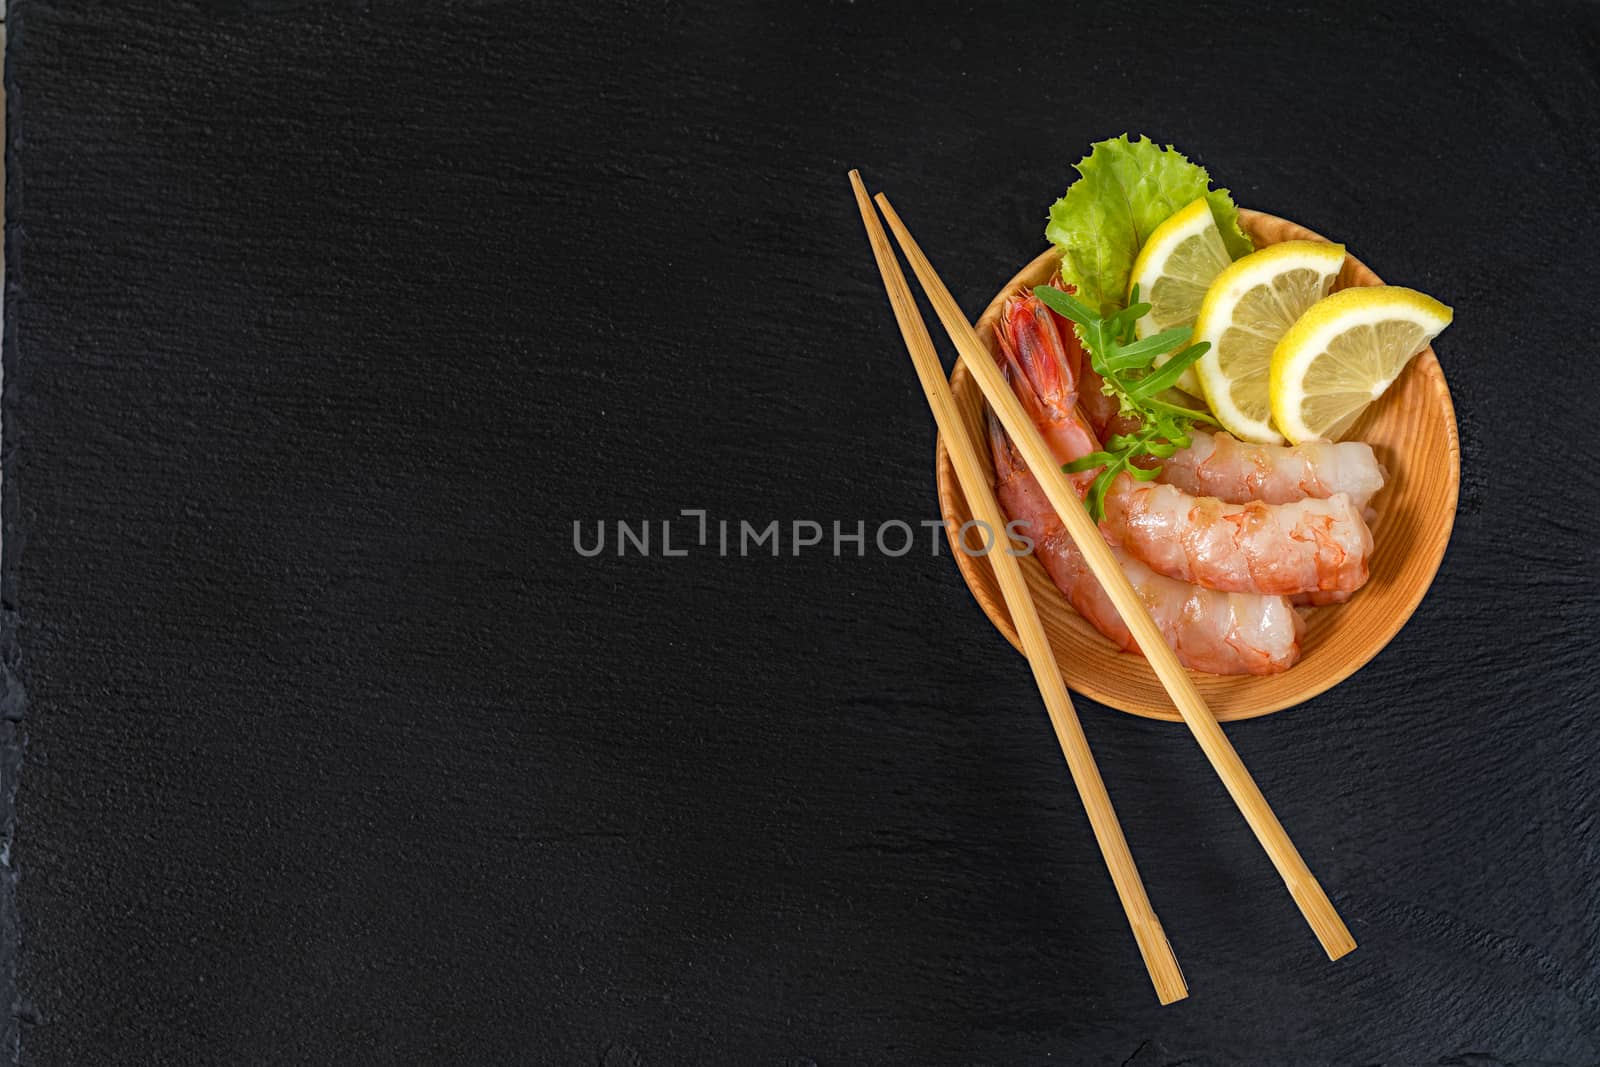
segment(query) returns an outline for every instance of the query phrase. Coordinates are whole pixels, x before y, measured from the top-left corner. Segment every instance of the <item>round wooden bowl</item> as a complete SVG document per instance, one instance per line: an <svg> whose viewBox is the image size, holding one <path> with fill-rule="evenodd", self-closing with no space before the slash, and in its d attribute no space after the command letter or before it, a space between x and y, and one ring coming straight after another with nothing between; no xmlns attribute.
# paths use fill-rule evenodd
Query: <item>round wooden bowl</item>
<svg viewBox="0 0 1600 1067"><path fill-rule="evenodd" d="M1375 543L1368 583L1346 604L1311 610L1299 662L1286 672L1264 676L1222 676L1191 672L1211 710L1223 721L1260 716L1301 703L1329 689L1362 667L1394 637L1420 603L1442 560L1454 520L1459 488L1459 443L1451 398L1436 355L1430 347L1413 358L1391 388L1361 416L1347 437L1370 443L1390 478L1373 503L1379 515L1372 525ZM1163 687L1142 657L1120 651L1074 611L1034 557L1021 559L1026 580L1068 686L1106 705L1145 717L1181 721ZM1020 650L1018 636L987 561L959 550L953 554L978 603L1008 641ZM1037 257L1004 286L975 325L990 351L997 350L995 327L1003 298L1018 289L1048 282L1060 265L1054 249ZM982 394L958 361L950 381L956 404L992 478ZM1327 240L1295 223L1263 213L1240 210L1241 223L1258 247L1289 240ZM937 446L937 486L942 515L958 527L972 518L941 437ZM1375 273L1348 255L1334 289L1383 284Z"/></svg>

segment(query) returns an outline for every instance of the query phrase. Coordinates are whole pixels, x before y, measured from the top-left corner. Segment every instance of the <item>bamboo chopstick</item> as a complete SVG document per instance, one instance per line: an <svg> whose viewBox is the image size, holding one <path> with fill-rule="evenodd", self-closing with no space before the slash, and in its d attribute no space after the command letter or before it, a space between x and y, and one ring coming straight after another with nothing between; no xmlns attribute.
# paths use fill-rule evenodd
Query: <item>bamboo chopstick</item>
<svg viewBox="0 0 1600 1067"><path fill-rule="evenodd" d="M964 363L1016 445L1096 577L1113 602L1183 718L1277 870L1331 961L1355 949L1355 942L1327 896L1306 865L1201 696L1129 582L1079 498L961 310L884 195L879 193L876 202Z"/></svg>
<svg viewBox="0 0 1600 1067"><path fill-rule="evenodd" d="M1187 986L1167 938L1149 900L1016 559L1006 551L1006 524L973 444L959 418L932 341L859 174L855 169L848 174L896 320L974 516L993 530L994 546L988 554L1064 755L1161 1005L1187 997Z"/></svg>

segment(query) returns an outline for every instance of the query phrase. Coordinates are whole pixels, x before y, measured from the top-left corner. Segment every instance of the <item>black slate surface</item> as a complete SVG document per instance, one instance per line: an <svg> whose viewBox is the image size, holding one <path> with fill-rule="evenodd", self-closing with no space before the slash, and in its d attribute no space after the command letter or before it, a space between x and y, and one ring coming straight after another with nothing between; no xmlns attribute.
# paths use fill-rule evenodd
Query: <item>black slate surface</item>
<svg viewBox="0 0 1600 1067"><path fill-rule="evenodd" d="M27 691L9 870L19 919L4 924L19 1000L5 1036L23 1063L1592 1064L1600 1061L1593 299L1600 144L1600 16L1594 6L11 4L4 388L4 663ZM933 517L932 431L866 250L843 172L856 165L892 196L966 306L973 311L1041 244L1042 215L1089 141L1130 130L1179 143L1244 202L1343 240L1393 280L1453 304L1458 319L1440 343L1464 442L1463 497L1451 551L1412 624L1367 669L1298 710L1228 729L1362 947L1337 964L1326 961L1204 760L1182 730L1080 703L1085 724L1151 893L1192 985L1192 997L1157 1008L1022 660L988 627L947 556L579 557L573 522L676 518L693 508L713 520L915 521Z"/></svg>

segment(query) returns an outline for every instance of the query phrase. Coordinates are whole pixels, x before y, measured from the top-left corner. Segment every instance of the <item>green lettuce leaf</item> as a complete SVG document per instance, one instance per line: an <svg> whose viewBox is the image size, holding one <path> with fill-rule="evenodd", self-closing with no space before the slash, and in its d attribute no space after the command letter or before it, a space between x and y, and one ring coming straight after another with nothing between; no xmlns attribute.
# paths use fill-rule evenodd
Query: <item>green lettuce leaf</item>
<svg viewBox="0 0 1600 1067"><path fill-rule="evenodd" d="M1169 146L1165 149L1143 136L1133 142L1125 135L1093 145L1090 155L1076 165L1081 176L1051 208L1045 236L1063 251L1063 280L1076 288L1081 299L1104 316L1126 304L1132 265L1142 244L1161 222L1197 198L1206 196L1230 256L1237 259L1254 249L1239 225L1237 209L1226 189L1211 190L1208 172Z"/></svg>

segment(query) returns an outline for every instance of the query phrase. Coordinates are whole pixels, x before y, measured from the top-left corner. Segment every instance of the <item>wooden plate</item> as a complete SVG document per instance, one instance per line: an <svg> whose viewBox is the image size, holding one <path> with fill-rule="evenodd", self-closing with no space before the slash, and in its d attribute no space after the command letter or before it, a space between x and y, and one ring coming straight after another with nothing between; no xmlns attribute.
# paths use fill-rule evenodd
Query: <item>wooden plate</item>
<svg viewBox="0 0 1600 1067"><path fill-rule="evenodd" d="M1451 398L1435 353L1429 348L1413 358L1389 391L1362 415L1348 436L1372 444L1390 479L1372 504L1380 514L1372 525L1375 542L1368 583L1346 604L1310 611L1300 661L1286 672L1268 676L1219 676L1192 672L1199 689L1219 720L1238 720L1282 710L1320 694L1361 668L1395 636L1419 604L1440 565L1453 524L1459 489L1459 443ZM1121 652L1078 615L1054 585L1038 561L1030 556L1020 562L1068 686L1100 702L1143 717L1180 721L1161 685L1142 656ZM983 559L959 551L953 554L978 603L1013 647L1021 647L990 567ZM990 350L996 349L995 326L1003 297L1019 287L1046 283L1058 268L1058 254L1052 249L1033 260L1002 289L975 325ZM958 361L950 381L957 405L992 479L982 395ZM1288 240L1326 240L1295 223L1263 213L1240 210L1241 224L1258 247ZM957 526L973 518L955 477L943 439L937 445L937 486L942 515ZM1371 270L1349 255L1334 288L1383 284Z"/></svg>

